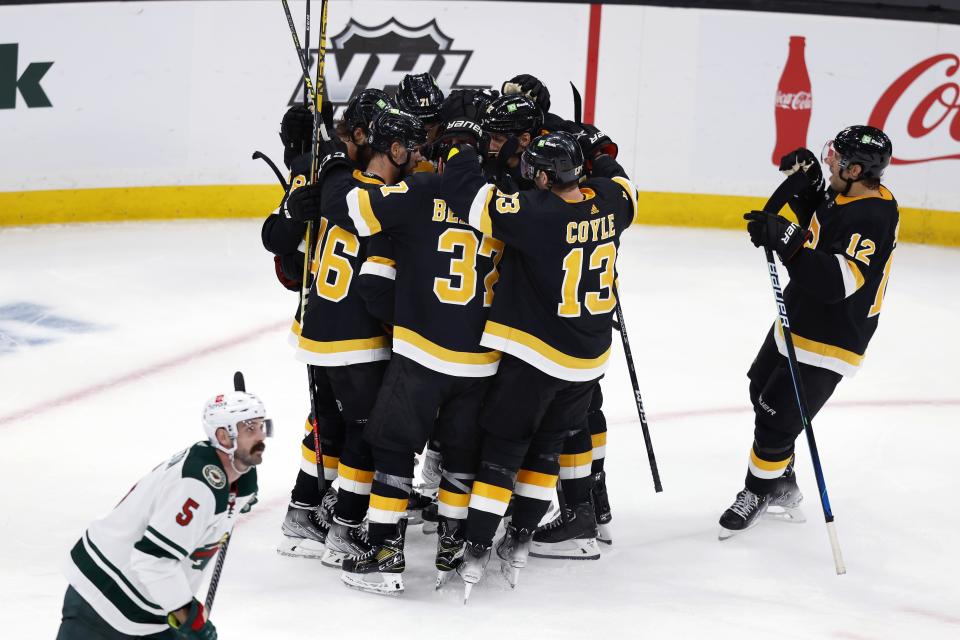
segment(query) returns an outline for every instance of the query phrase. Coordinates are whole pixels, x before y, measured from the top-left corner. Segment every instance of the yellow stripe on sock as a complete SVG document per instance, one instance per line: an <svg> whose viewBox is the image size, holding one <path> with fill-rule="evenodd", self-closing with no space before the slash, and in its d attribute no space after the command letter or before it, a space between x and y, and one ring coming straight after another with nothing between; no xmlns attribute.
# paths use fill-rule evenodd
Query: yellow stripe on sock
<svg viewBox="0 0 960 640"><path fill-rule="evenodd" d="M510 490L497 486L488 484L483 482L475 481L472 490L472 494L505 503L509 503L512 493Z"/></svg>
<svg viewBox="0 0 960 640"><path fill-rule="evenodd" d="M470 494L466 494L449 491L445 489L440 489L438 495L438 501L447 505L454 507L467 507L470 499Z"/></svg>
<svg viewBox="0 0 960 640"><path fill-rule="evenodd" d="M600 433L591 435L592 446L596 448L596 447L605 446L607 441L607 432Z"/></svg>
<svg viewBox="0 0 960 640"><path fill-rule="evenodd" d="M784 460L772 462L764 460L758 457L755 452L751 448L750 458L753 465L765 471L779 471L786 468L790 461L790 457Z"/></svg>
<svg viewBox="0 0 960 640"><path fill-rule="evenodd" d="M557 475L546 474L525 469L521 469L518 474L517 482L527 484L548 488L555 488L558 479Z"/></svg>
<svg viewBox="0 0 960 640"><path fill-rule="evenodd" d="M589 464L592 462L592 451L574 454L562 454L560 457L560 467L577 467Z"/></svg>
<svg viewBox="0 0 960 640"><path fill-rule="evenodd" d="M402 512L406 511L408 503L408 499L404 498L394 498L386 497L371 493L370 498L370 508L396 512Z"/></svg>
<svg viewBox="0 0 960 640"><path fill-rule="evenodd" d="M371 483L373 479L374 473L373 471L368 471L352 468L340 462L338 468L338 474L343 478L361 483Z"/></svg>

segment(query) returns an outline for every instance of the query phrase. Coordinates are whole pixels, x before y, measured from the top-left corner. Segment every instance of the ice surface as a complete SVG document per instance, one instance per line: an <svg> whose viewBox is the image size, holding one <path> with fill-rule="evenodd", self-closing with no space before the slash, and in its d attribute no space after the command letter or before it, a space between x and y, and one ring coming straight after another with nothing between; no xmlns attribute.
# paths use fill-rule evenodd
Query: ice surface
<svg viewBox="0 0 960 640"><path fill-rule="evenodd" d="M960 521L957 472L960 340L956 337L960 250L912 245L899 247L879 328L861 374L845 381L814 423L849 574L836 577L803 437L799 442L797 467L809 522L799 525L768 523L721 544L716 520L741 487L753 429L744 374L773 317L773 301L762 258L743 233L637 227L627 233L619 262L623 303L664 486L663 494L654 494L622 355L617 346L603 388L609 425L608 470L615 542L597 562L532 560L512 593L493 565L464 608L458 579L434 593L433 539L412 528L408 535L407 592L396 600L350 591L320 562L279 557L273 549L299 462L299 443L307 404L304 369L284 342L297 298L276 283L270 256L260 246L258 220L12 228L0 230L0 465L0 633L5 638L53 638L66 584L58 566L89 521L109 510L138 478L169 455L201 437L200 410L206 397L230 387L234 369L244 370L249 388L263 398L278 427L261 471L261 503L237 526L212 617L225 640L332 636L403 638L453 637L738 638L960 638Z"/></svg>

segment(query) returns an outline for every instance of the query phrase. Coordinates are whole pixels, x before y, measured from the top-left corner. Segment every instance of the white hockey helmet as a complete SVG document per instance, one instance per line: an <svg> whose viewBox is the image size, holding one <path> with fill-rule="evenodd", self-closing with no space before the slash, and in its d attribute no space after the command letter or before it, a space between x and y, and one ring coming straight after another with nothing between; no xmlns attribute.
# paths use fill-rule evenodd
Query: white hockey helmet
<svg viewBox="0 0 960 640"><path fill-rule="evenodd" d="M238 423L245 420L260 418L266 419L265 407L258 397L250 393L239 391L233 391L228 393L215 395L207 401L203 409L202 418L203 425L211 445L232 456L237 447ZM232 448L227 448L220 444L215 433L221 428L226 429L233 443ZM268 435L271 425L267 425Z"/></svg>

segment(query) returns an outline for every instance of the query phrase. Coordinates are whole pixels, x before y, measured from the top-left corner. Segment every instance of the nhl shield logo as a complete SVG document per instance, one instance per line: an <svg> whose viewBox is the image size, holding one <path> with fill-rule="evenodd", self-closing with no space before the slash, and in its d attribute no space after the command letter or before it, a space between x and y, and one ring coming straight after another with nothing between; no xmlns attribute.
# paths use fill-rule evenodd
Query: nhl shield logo
<svg viewBox="0 0 960 640"><path fill-rule="evenodd" d="M442 32L435 19L423 25L414 27L407 26L392 18L382 24L374 26L362 25L351 18L343 30L331 38L325 61L325 98L333 103L338 114L351 98L367 87L382 89L392 95L405 74L430 73L435 77L440 88L447 94L453 89L470 88L486 88L486 85L462 85L458 83L474 51L453 48L453 39ZM288 104L292 106L301 102L303 94L303 81L301 76ZM310 49L311 78L316 77L317 49Z"/></svg>
<svg viewBox="0 0 960 640"><path fill-rule="evenodd" d="M222 469L215 465L209 464L202 468L202 474L208 483L215 489L223 489L226 485L226 476Z"/></svg>

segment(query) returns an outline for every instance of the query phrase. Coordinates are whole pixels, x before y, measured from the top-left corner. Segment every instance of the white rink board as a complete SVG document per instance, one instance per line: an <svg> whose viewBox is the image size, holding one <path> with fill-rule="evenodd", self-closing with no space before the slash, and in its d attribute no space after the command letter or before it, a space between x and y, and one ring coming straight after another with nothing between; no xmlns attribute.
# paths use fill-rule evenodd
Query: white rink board
<svg viewBox="0 0 960 640"><path fill-rule="evenodd" d="M269 183L265 168L248 160L254 148L279 156L278 123L301 73L279 1L251 0L232 2L121 2L0 7L0 43L19 43L20 70L33 61L55 62L41 83L54 107L0 110L0 191L105 187ZM815 151L844 125L866 122L882 94L908 69L936 55L947 56L912 82L884 121L898 158L915 159L960 155L960 103L957 72L960 30L956 25L770 13L604 5L601 22L595 120L620 144L623 162L643 191L730 195L764 195L777 179L769 158L774 144L774 96L791 34L806 37L806 63L812 82L813 110L807 143ZM422 35L433 24L448 49L441 85L495 86L516 73L534 73L552 89L554 112L572 117L571 80L584 90L590 5L528 3L331 1L327 37L340 35L351 19L368 30L394 18ZM960 160L955 158L892 166L887 178L903 207L960 211L960 182L954 179ZM374 84L395 81L405 69L419 70L430 61L423 55L409 61L386 45L369 80ZM362 79L359 66L334 56L329 71L332 98L342 101ZM915 138L906 125L917 106L939 86L944 104L934 105L920 121L932 131ZM291 3L301 30L304 1ZM320 22L315 15L313 43Z"/></svg>

